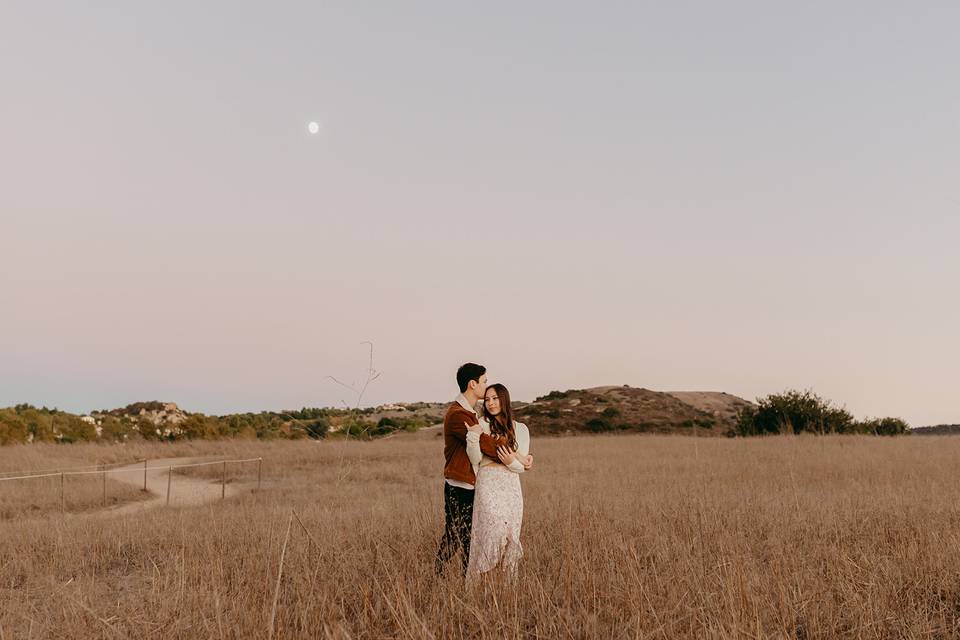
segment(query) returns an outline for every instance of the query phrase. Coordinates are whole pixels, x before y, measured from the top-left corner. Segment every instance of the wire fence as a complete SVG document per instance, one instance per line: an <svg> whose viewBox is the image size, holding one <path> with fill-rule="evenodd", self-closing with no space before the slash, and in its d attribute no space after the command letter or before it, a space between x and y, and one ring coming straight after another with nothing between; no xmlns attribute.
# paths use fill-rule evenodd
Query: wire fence
<svg viewBox="0 0 960 640"><path fill-rule="evenodd" d="M262 457L257 458L222 460L195 463L149 466L149 461L145 459L132 463L117 463L76 467L68 469L53 469L34 471L16 471L0 472L0 484L9 481L30 480L59 477L59 490L60 512L65 511L66 503L65 479L69 476L83 476L98 475L102 476L103 498L103 505L107 506L107 475L116 474L143 473L143 492L148 491L148 476L151 471L167 471L166 504L170 504L174 470L218 465L222 468L221 477L221 500L226 498L227 464L236 464L257 463L257 480L256 491L260 490L262 482ZM21 475L4 475L2 474L20 473ZM137 466L142 462L143 468Z"/></svg>

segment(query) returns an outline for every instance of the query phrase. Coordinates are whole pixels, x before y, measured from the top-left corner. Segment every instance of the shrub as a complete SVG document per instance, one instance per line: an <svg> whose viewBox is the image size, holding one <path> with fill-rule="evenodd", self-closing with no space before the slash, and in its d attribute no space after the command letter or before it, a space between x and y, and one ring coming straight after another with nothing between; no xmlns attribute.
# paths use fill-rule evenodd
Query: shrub
<svg viewBox="0 0 960 640"><path fill-rule="evenodd" d="M747 407L740 414L737 427L739 435L758 435L778 433L791 431L795 433L807 432L820 433L848 433L854 430L854 418L846 409L834 407L829 401L823 399L809 390L803 392L791 390L780 394L774 394L758 399L757 407Z"/></svg>
<svg viewBox="0 0 960 640"><path fill-rule="evenodd" d="M899 418L888 417L880 419L869 419L856 423L857 431L876 435L888 436L908 434L910 432L910 428L907 422Z"/></svg>
<svg viewBox="0 0 960 640"><path fill-rule="evenodd" d="M14 411L8 409L0 410L0 445L22 443L28 441L28 428L26 422Z"/></svg>
<svg viewBox="0 0 960 640"><path fill-rule="evenodd" d="M739 414L736 430L738 435L759 435L786 432L800 433L805 432L822 434L827 433L870 433L878 435L895 435L909 432L909 426L899 418L886 418L856 422L853 417L846 409L835 406L809 390L803 391L790 390L780 394L774 394L758 399L756 407L748 406Z"/></svg>
<svg viewBox="0 0 960 640"><path fill-rule="evenodd" d="M340 432L349 437L370 438L372 430L377 428L377 426L369 422L364 421L361 419L352 419L342 425Z"/></svg>
<svg viewBox="0 0 960 640"><path fill-rule="evenodd" d="M595 432L599 432L611 430L612 428L611 424L604 418L595 418L588 421L584 426L590 431Z"/></svg>
<svg viewBox="0 0 960 640"><path fill-rule="evenodd" d="M285 414L297 420L313 420L321 418L327 418L331 411L330 409L322 408L309 408L305 407L297 411L286 411Z"/></svg>
<svg viewBox="0 0 960 640"><path fill-rule="evenodd" d="M329 424L327 420L321 417L309 422L304 423L303 427L308 436L315 439L319 439L325 437L329 430Z"/></svg>
<svg viewBox="0 0 960 640"><path fill-rule="evenodd" d="M563 392L554 390L544 396L539 397L534 400L537 402L547 400L563 399L568 397L569 392Z"/></svg>

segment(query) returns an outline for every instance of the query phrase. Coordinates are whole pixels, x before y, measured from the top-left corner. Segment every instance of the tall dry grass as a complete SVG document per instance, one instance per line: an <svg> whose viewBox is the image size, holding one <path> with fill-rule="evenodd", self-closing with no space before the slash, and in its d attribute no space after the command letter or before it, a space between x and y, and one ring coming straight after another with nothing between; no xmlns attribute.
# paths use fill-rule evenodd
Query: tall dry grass
<svg viewBox="0 0 960 640"><path fill-rule="evenodd" d="M411 437L364 443L200 443L191 455L264 455L264 490L203 507L155 510L124 518L90 516L0 523L0 622L4 637L341 638L639 637L643 638L947 638L960 636L960 488L956 479L960 438L789 437L745 440L618 436L535 440L536 469L525 477L524 559L517 583L493 579L478 588L466 588L455 574L438 580L432 561L442 526L440 438ZM283 574L277 591L278 568L286 540ZM268 627L277 593L276 624Z"/></svg>
<svg viewBox="0 0 960 640"><path fill-rule="evenodd" d="M92 454L98 447L47 444L0 447L0 521L28 518L57 513L78 513L145 499L144 493L108 474L104 477L99 474L86 472L111 468L106 459ZM67 475L63 478L46 475L57 471L82 471L84 475ZM10 479L31 474L39 474L34 478L16 480Z"/></svg>

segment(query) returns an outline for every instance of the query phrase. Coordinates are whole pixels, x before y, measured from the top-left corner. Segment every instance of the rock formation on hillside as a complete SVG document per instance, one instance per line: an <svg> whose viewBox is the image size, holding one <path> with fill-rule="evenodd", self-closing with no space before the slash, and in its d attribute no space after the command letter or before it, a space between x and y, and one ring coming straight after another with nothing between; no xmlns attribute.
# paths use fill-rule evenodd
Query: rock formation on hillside
<svg viewBox="0 0 960 640"><path fill-rule="evenodd" d="M190 414L180 409L175 403L151 401L133 403L123 408L93 413L93 417L108 415L119 418L126 417L148 422L154 425L171 424L179 424L186 420Z"/></svg>

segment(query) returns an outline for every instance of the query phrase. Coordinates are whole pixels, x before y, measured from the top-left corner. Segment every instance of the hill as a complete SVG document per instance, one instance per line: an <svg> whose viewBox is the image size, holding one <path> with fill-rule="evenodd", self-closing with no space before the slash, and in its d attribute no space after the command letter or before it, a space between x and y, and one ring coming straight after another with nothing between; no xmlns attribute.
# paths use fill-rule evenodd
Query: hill
<svg viewBox="0 0 960 640"><path fill-rule="evenodd" d="M728 435L734 428L739 411L752 404L741 398L720 392L660 392L624 385L599 387L580 390L554 391L528 404L520 404L516 411L518 419L529 424L532 433L557 434L581 432L611 432L692 433L695 429L699 435Z"/></svg>
<svg viewBox="0 0 960 640"><path fill-rule="evenodd" d="M229 437L268 439L320 438L329 436L370 438L417 430L441 422L448 403L400 403L360 409L317 408L210 416L183 410L171 402L148 401L134 403L119 409L104 409L80 416L58 410L21 405L0 410L0 444L47 442L207 439ZM554 391L529 403L516 403L516 415L538 434L563 434L579 432L615 432L696 433L700 435L727 435L732 431L740 411L751 404L739 397L717 392L659 392L627 386L608 386L580 390Z"/></svg>
<svg viewBox="0 0 960 640"><path fill-rule="evenodd" d="M941 425L912 428L910 433L917 435L960 435L960 424L946 424Z"/></svg>

